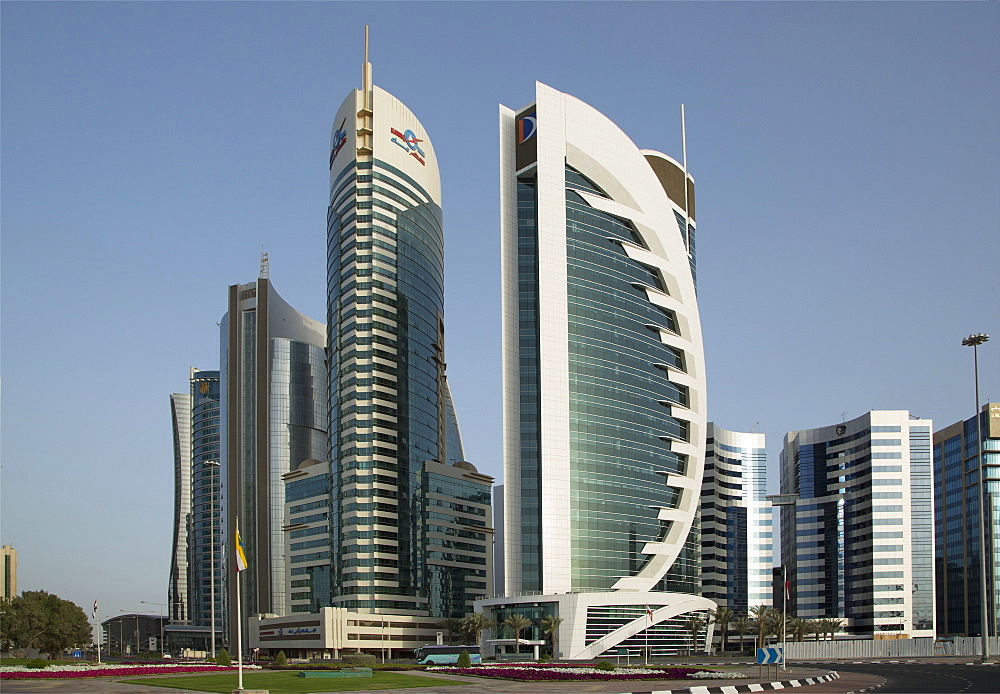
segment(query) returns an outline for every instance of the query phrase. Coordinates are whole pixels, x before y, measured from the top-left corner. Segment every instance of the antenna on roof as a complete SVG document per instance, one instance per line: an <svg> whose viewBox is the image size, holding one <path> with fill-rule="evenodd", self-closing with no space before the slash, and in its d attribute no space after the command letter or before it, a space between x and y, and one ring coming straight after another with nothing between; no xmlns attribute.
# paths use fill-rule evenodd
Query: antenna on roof
<svg viewBox="0 0 1000 694"><path fill-rule="evenodd" d="M260 264L260 268L259 279L269 279L269 262L268 253L262 250L261 255Z"/></svg>
<svg viewBox="0 0 1000 694"><path fill-rule="evenodd" d="M365 25L364 59L362 77L362 87L364 94L364 108L370 111L371 107L372 73L372 67L369 61L369 26Z"/></svg>

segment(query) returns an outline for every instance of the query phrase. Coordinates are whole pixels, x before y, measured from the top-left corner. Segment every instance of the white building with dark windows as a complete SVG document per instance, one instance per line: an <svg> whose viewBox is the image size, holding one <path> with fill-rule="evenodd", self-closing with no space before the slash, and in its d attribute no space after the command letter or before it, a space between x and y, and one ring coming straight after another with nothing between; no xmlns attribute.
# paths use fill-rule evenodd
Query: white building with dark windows
<svg viewBox="0 0 1000 694"><path fill-rule="evenodd" d="M790 614L805 619L842 618L849 634L866 637L881 634L909 637L935 636L934 593L934 540L931 454L932 420L914 417L906 410L873 410L855 419L828 426L786 433L781 458L781 494L798 494L795 505L781 507L781 552L791 590Z"/></svg>
<svg viewBox="0 0 1000 694"><path fill-rule="evenodd" d="M476 603L500 621L517 612L537 622L546 615L558 615L561 658L592 658L623 647L667 654L689 646L684 620L716 607L702 595L696 520L702 484L706 430L705 368L694 276L695 186L683 163L659 152L640 149L608 118L578 99L539 83L534 102L518 110L500 108L504 419L504 596ZM512 634L494 632L492 643L509 650ZM522 635L540 641L537 625Z"/></svg>
<svg viewBox="0 0 1000 694"><path fill-rule="evenodd" d="M772 604L773 533L771 504L766 498L766 447L764 434L725 430L710 422L708 426L705 472L703 480L701 501L702 595L740 614L747 614L750 607Z"/></svg>

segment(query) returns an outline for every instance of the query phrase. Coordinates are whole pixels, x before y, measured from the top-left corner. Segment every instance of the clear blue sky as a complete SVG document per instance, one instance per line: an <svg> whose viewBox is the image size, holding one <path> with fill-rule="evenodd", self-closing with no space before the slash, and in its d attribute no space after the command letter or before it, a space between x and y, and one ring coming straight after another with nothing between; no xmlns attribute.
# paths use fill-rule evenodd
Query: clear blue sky
<svg viewBox="0 0 1000 694"><path fill-rule="evenodd" d="M708 363L710 417L724 428L766 432L772 469L785 431L831 424L873 409L908 409L943 426L973 414L972 354L959 339L982 330L995 338L980 350L982 397L1000 400L1000 3L44 3L2 2L2 523L0 539L20 553L20 589L46 589L85 606L100 597L104 617L166 601L172 518L172 453L168 395L185 387L189 367L218 368L218 322L226 308L226 286L256 278L261 248L270 253L272 282L287 301L311 317L323 320L328 143L335 108L360 81L364 24L370 24L375 82L405 102L427 127L441 164L446 227L448 364L468 455L481 469L500 478L499 313L497 103L517 108L532 99L535 79L585 100L617 122L638 146L680 156L679 104L686 103L689 166L697 181L699 289Z"/></svg>

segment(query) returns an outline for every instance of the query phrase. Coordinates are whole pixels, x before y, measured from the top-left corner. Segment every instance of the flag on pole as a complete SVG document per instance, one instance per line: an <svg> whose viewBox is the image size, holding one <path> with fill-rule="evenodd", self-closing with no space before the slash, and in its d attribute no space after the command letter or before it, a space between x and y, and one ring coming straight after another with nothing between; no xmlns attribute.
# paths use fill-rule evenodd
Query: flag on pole
<svg viewBox="0 0 1000 694"><path fill-rule="evenodd" d="M646 609L646 613L649 618L651 623L653 622L653 612L649 606L647 604Z"/></svg>
<svg viewBox="0 0 1000 694"><path fill-rule="evenodd" d="M248 566L243 543L237 528L235 531L235 542L236 556L237 572L245 570Z"/></svg>
<svg viewBox="0 0 1000 694"><path fill-rule="evenodd" d="M93 610L93 619L97 620L98 612L98 601L96 600L94 601Z"/></svg>
<svg viewBox="0 0 1000 694"><path fill-rule="evenodd" d="M785 598L786 600L790 600L790 583L789 581L785 581L784 586L785 594Z"/></svg>

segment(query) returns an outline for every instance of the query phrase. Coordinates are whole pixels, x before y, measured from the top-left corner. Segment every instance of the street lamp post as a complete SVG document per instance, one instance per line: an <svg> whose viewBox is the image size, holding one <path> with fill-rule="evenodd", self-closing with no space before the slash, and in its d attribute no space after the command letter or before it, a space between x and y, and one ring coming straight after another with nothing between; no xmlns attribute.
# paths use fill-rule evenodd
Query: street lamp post
<svg viewBox="0 0 1000 694"><path fill-rule="evenodd" d="M159 619L160 631L160 646L161 658L164 652L164 649L163 618ZM154 602L144 601L140 601L141 604L153 604L162 607L166 610L168 606L167 604Z"/></svg>
<svg viewBox="0 0 1000 694"><path fill-rule="evenodd" d="M782 556L781 566L782 574L782 669L787 670L786 658L787 644L787 602L788 598L786 557ZM796 493L788 494L770 495L765 498L772 503L772 507L790 506L794 509L799 497ZM774 539L774 528L772 524L772 546Z"/></svg>
<svg viewBox="0 0 1000 694"><path fill-rule="evenodd" d="M217 470L212 469L210 481L210 560L209 564L210 572L210 604L211 638L210 652L213 661L216 657L216 616L215 612L216 596L215 573L215 484ZM210 468L221 468L221 463L217 460L207 460L202 464Z"/></svg>
<svg viewBox="0 0 1000 694"><path fill-rule="evenodd" d="M980 409L978 365L978 347L989 340L989 335L982 333L970 335L962 340L962 346L973 346L974 361L976 438L976 455L979 467L980 492L979 496L980 524L980 570L981 593L980 597L981 605L981 637L982 653L981 662L985 664L990 661L989 642L989 613L988 609L989 593L987 586L987 560L986 505L985 501L986 497L985 462L983 458L983 452Z"/></svg>

